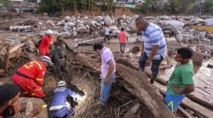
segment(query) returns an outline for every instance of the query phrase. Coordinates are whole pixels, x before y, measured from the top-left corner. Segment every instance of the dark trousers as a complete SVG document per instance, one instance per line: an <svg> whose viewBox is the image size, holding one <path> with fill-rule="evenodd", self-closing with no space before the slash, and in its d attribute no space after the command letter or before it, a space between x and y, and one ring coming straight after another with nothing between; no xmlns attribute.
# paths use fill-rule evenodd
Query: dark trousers
<svg viewBox="0 0 213 118"><path fill-rule="evenodd" d="M59 56L55 54L55 56L54 54L52 58L54 65L55 63L56 71L60 79L63 79L62 71L67 72L67 66L66 59L65 58L59 59Z"/></svg>
<svg viewBox="0 0 213 118"><path fill-rule="evenodd" d="M124 43L120 43L120 52L123 53L124 53L125 48L126 44Z"/></svg>
<svg viewBox="0 0 213 118"><path fill-rule="evenodd" d="M107 37L109 41L110 39L109 35L105 35L104 41L106 41Z"/></svg>
<svg viewBox="0 0 213 118"><path fill-rule="evenodd" d="M160 60L154 60L153 58L152 62L151 71L152 71L152 75L151 79L154 80L156 79L159 72L159 67L163 59L162 55ZM144 53L143 56L141 56L138 62L140 67L142 70L143 72L145 67L146 61L148 59L148 55L147 57L146 53Z"/></svg>

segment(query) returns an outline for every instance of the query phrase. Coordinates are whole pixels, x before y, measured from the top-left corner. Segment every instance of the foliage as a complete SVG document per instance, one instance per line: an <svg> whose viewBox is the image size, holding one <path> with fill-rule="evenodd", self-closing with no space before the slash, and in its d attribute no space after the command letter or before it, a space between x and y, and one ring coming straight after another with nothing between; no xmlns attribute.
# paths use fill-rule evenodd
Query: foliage
<svg viewBox="0 0 213 118"><path fill-rule="evenodd" d="M12 2L9 0L0 0L0 4L1 3L5 6L12 6Z"/></svg>

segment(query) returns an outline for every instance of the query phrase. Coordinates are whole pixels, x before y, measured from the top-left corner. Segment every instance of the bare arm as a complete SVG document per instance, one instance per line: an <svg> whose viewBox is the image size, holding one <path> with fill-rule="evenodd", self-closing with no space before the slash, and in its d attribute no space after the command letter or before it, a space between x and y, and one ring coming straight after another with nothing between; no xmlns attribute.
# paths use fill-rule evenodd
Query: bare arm
<svg viewBox="0 0 213 118"><path fill-rule="evenodd" d="M184 89L176 87L177 86L172 86L172 90L177 93L180 94L188 94L194 91L195 89L194 84L190 84L192 85L186 85L186 87Z"/></svg>
<svg viewBox="0 0 213 118"><path fill-rule="evenodd" d="M114 61L111 61L107 64L109 64L109 68L106 76L104 79L104 84L108 84L109 82L110 76L111 76L115 66L113 62Z"/></svg>
<svg viewBox="0 0 213 118"><path fill-rule="evenodd" d="M142 40L141 47L141 57L143 55L144 51L144 42Z"/></svg>

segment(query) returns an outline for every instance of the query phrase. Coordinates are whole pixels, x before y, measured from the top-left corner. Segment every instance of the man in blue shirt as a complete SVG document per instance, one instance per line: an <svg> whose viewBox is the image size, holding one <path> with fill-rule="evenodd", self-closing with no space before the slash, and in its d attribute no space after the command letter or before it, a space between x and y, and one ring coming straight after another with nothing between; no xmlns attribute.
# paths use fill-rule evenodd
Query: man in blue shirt
<svg viewBox="0 0 213 118"><path fill-rule="evenodd" d="M151 23L149 23L142 17L140 17L136 19L135 23L136 27L142 34L142 41L141 56L139 60L139 65L143 72L145 67L145 66L149 66L152 60L152 68L151 66L152 76L150 82L152 85L154 82L154 81L157 77L159 69L160 64L166 55L166 51L167 47L166 42L165 42L163 33L161 28L155 24Z"/></svg>
<svg viewBox="0 0 213 118"><path fill-rule="evenodd" d="M51 118L70 118L73 114L74 116L75 111L73 107L72 109L69 102L67 102L67 96L74 97L72 98L77 98L77 100L82 100L83 98L82 96L72 91L65 86L67 85L65 81L59 81L58 86L54 91L53 96L53 98L51 102L50 107L49 109Z"/></svg>

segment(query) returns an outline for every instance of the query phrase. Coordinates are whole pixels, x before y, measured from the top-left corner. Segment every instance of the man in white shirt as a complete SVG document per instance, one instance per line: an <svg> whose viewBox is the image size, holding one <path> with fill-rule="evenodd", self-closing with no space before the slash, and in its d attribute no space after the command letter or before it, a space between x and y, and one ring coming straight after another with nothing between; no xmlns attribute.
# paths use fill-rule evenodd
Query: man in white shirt
<svg viewBox="0 0 213 118"><path fill-rule="evenodd" d="M108 38L108 45L109 43L110 38L109 35L109 30L110 30L109 26L106 26L105 29L105 35L104 42L106 42L106 38Z"/></svg>

